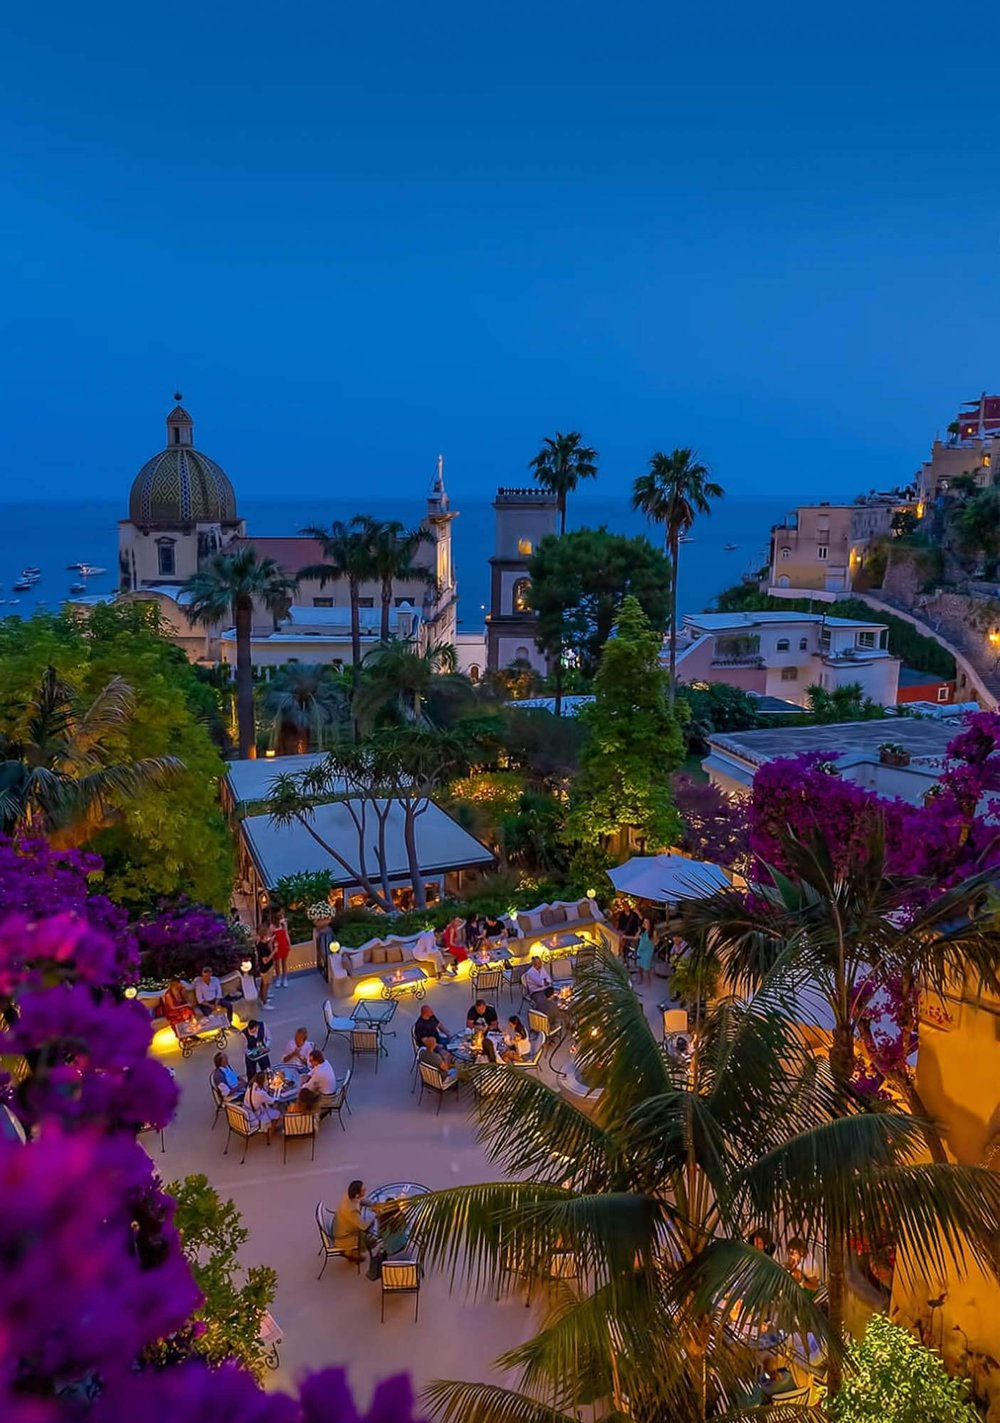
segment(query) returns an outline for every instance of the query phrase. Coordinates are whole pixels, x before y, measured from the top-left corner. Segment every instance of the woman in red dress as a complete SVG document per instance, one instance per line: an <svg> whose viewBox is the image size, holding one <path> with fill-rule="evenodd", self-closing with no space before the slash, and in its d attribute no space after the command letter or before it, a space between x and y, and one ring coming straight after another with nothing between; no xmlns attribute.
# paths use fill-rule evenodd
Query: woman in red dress
<svg viewBox="0 0 1000 1423"><path fill-rule="evenodd" d="M287 963L291 947L290 938L284 913L282 911L273 927L273 942L276 976L275 987L282 987L287 986Z"/></svg>
<svg viewBox="0 0 1000 1423"><path fill-rule="evenodd" d="M444 952L451 956L456 972L459 964L468 958L467 950L460 941L460 936L465 926L461 918L456 917L447 924L443 932L441 946Z"/></svg>
<svg viewBox="0 0 1000 1423"><path fill-rule="evenodd" d="M175 1029L182 1023L194 1022L195 1015L179 979L174 978L169 981L167 988L161 1000L161 1010L168 1024Z"/></svg>

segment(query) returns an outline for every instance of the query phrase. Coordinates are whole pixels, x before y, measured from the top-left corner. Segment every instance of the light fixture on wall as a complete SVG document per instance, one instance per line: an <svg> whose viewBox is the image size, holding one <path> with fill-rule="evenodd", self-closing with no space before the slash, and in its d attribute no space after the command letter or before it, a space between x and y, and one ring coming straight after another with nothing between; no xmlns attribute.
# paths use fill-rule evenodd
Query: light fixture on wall
<svg viewBox="0 0 1000 1423"><path fill-rule="evenodd" d="M124 996L126 999L133 1000L137 997L138 991L136 985L129 984L124 990Z"/></svg>

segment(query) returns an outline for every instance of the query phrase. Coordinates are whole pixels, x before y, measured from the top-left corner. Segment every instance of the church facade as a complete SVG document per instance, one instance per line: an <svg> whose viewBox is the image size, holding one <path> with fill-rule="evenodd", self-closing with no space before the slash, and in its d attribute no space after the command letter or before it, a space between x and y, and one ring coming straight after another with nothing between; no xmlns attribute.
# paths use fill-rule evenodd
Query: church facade
<svg viewBox="0 0 1000 1423"><path fill-rule="evenodd" d="M213 554L253 546L261 558L272 558L286 575L298 578L304 568L324 562L322 544L306 536L252 535L239 515L234 487L221 466L194 446L194 422L177 395L166 421L167 445L141 467L130 489L128 518L119 522L119 599L156 602L165 627L193 661L234 661L235 649L231 629L199 627L187 616L184 584ZM457 640L457 585L452 554L452 512L445 488L440 456L421 524L430 537L415 550L413 561L421 575L394 582L390 634L413 642L420 649ZM262 668L290 662L351 663L350 602L346 580L325 583L302 578L286 617L277 620L262 607L255 609L252 648L253 663ZM379 641L381 586L375 580L361 586L362 655Z"/></svg>

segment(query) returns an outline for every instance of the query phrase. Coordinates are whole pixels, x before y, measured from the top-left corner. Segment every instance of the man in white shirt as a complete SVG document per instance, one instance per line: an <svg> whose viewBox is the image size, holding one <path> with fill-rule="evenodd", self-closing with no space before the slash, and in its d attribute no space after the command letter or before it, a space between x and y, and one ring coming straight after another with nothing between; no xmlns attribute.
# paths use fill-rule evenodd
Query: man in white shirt
<svg viewBox="0 0 1000 1423"><path fill-rule="evenodd" d="M442 952L438 947L433 929L426 929L418 935L412 950L413 960L418 963L426 962L434 964L437 976L441 977L445 970L445 960Z"/></svg>
<svg viewBox="0 0 1000 1423"><path fill-rule="evenodd" d="M232 1000L223 994L219 978L215 976L209 966L205 966L193 984L197 1011L204 1017L210 1017L217 1012L224 1012L231 1024L233 1016Z"/></svg>
<svg viewBox="0 0 1000 1423"><path fill-rule="evenodd" d="M548 1006L544 1000L545 989L552 987L552 978L539 957L536 955L531 958L531 965L524 974L521 980L522 989L531 999L534 1005L539 1011L548 1012Z"/></svg>
<svg viewBox="0 0 1000 1423"><path fill-rule="evenodd" d="M305 1069L309 1069L309 1058L314 1046L307 1036L307 1030L304 1026L296 1029L294 1035L285 1045L282 1061Z"/></svg>
<svg viewBox="0 0 1000 1423"><path fill-rule="evenodd" d="M337 1085L335 1072L331 1064L327 1062L322 1051L314 1048L309 1055L310 1071L302 1084L302 1090L315 1093L317 1097L332 1094L337 1091Z"/></svg>

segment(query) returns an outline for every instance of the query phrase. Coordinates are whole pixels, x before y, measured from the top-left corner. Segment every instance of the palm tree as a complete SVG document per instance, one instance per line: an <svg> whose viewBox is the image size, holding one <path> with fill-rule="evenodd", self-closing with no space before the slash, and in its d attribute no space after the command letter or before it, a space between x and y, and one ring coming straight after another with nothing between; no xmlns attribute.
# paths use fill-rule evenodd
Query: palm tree
<svg viewBox="0 0 1000 1423"><path fill-rule="evenodd" d="M567 496L576 489L581 479L595 478L598 474L596 449L583 445L581 435L575 431L565 434L557 432L554 438L546 437L540 451L529 463L536 481L545 489L556 496L560 518L560 535L565 533Z"/></svg>
<svg viewBox="0 0 1000 1423"><path fill-rule="evenodd" d="M251 645L254 605L259 602L275 618L286 612L296 586L296 580L285 575L276 562L269 558L259 558L254 547L248 545L233 553L220 552L212 556L182 587L189 599L186 610L192 621L214 627L230 617L235 628L237 713L239 754L243 760L256 755Z"/></svg>
<svg viewBox="0 0 1000 1423"><path fill-rule="evenodd" d="M588 1112L537 1078L500 1066L475 1069L479 1140L509 1175L500 1181L447 1189L406 1203L426 1263L447 1269L453 1281L480 1295L531 1289L551 1296L542 1331L496 1361L500 1369L516 1372L519 1391L480 1382L437 1381L427 1392L441 1423L568 1423L587 1405L599 1423L741 1417L757 1368L751 1351L762 1321L827 1342L830 1359L839 1359L844 1338L781 1264L748 1242L752 1231L763 1226L778 1241L797 1235L828 1244L891 1227L913 1270L936 1270L944 1258L987 1260L1000 1214L1000 1179L982 1168L915 1163L920 1130L908 1115L865 1112L839 1089L827 1064L808 1053L794 1023L767 1001L727 999L711 1008L689 1056L673 1056L660 1046L621 965L600 950L575 985L576 1077L594 1088Z"/></svg>
<svg viewBox="0 0 1000 1423"><path fill-rule="evenodd" d="M349 723L349 693L339 673L329 666L291 663L278 669L260 694L260 710L271 722L271 743L281 753L292 750L303 753L324 747L338 723Z"/></svg>
<svg viewBox="0 0 1000 1423"><path fill-rule="evenodd" d="M388 712L399 724L421 720L426 699L436 690L467 692L471 700L472 689L466 678L456 673L456 654L451 644L437 644L420 653L408 641L394 640L372 649L364 658L362 682L353 700L353 712L359 723L370 727Z"/></svg>
<svg viewBox="0 0 1000 1423"><path fill-rule="evenodd" d="M419 581L436 590L437 582L434 572L425 565L414 561L419 546L433 542L433 535L423 525L408 531L400 521L379 522L369 519L373 575L380 584L381 598L380 640L387 644L390 639L390 614L394 585L399 581Z"/></svg>
<svg viewBox="0 0 1000 1423"><path fill-rule="evenodd" d="M780 837L785 873L764 869L750 897L728 889L685 907L685 932L719 963L728 982L754 988L793 983L802 1002L818 996L825 1002L834 1022L829 1065L838 1088L847 1094L856 1068L856 1042L866 1040L876 1063L905 1100L935 1165L944 1164L947 1154L907 1068L916 1034L916 1006L920 993L940 994L969 979L995 993L1000 990L1000 954L995 915L970 914L969 908L991 888L994 873L985 871L922 903L927 886L887 874L884 824L876 817L850 866L840 872L822 833L803 843L789 831ZM884 987L895 983L901 1006L899 1052L894 1061L880 1057L871 1033L871 1018ZM830 1323L838 1329L843 1318L845 1257L840 1247L829 1251Z"/></svg>
<svg viewBox="0 0 1000 1423"><path fill-rule="evenodd" d="M671 566L669 625L670 644L669 659L670 682L669 699L672 707L675 694L677 602L679 542L692 526L697 514L710 514L710 500L722 497L724 492L719 484L711 480L709 467L699 461L696 453L689 449L675 449L670 455L657 451L650 459L648 473L637 478L633 486L632 508L645 513L649 519L664 526L665 545Z"/></svg>
<svg viewBox="0 0 1000 1423"><path fill-rule="evenodd" d="M123 800L151 788L161 788L185 767L176 757L147 758L131 762L114 762L108 746L121 738L137 715L133 690L122 677L114 677L90 702L81 699L50 665L45 671L37 689L0 741L0 822L5 832L41 831L60 845L81 843L91 832L114 821Z"/></svg>
<svg viewBox="0 0 1000 1423"><path fill-rule="evenodd" d="M323 588L329 582L347 581L350 604L352 655L352 682L355 695L360 684L361 668L360 593L362 584L376 577L373 532L378 525L370 516L358 515L348 522L335 519L328 530L320 526L309 526L301 532L322 544L325 562L302 569L299 575L300 580L316 579Z"/></svg>

